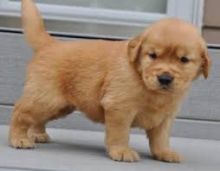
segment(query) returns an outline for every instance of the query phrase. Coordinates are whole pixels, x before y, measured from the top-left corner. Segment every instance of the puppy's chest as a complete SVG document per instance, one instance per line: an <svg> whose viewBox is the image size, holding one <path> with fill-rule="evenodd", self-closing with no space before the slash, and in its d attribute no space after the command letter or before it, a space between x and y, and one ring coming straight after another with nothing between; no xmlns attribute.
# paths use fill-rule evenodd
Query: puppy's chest
<svg viewBox="0 0 220 171"><path fill-rule="evenodd" d="M162 123L165 118L170 117L175 114L176 108L176 106L175 105L168 102L167 101L167 105L164 101L164 103L149 103L149 101L147 105L147 103L144 105L140 105L137 111L137 114L133 123L134 128L135 127L138 127L146 129L152 129L150 128L156 127Z"/></svg>
<svg viewBox="0 0 220 171"><path fill-rule="evenodd" d="M153 113L143 112L144 113L139 113L137 114L133 123L134 128L135 127L138 127L146 129L150 129L159 125L160 125L160 123L164 120L165 116L164 114Z"/></svg>

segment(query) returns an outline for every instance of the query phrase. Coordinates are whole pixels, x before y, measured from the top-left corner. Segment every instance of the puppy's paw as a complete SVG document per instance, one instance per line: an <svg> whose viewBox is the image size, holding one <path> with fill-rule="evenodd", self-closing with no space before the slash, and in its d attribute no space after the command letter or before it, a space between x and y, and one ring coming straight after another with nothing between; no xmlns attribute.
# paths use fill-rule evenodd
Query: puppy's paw
<svg viewBox="0 0 220 171"><path fill-rule="evenodd" d="M182 160L182 158L177 152L169 150L165 150L167 151L162 151L155 154L154 155L155 159L162 161L173 163L180 163Z"/></svg>
<svg viewBox="0 0 220 171"><path fill-rule="evenodd" d="M46 133L32 133L29 135L30 139L31 139L36 143L49 143L50 142L50 138L48 134Z"/></svg>
<svg viewBox="0 0 220 171"><path fill-rule="evenodd" d="M13 148L22 149L30 149L35 148L34 140L33 142L31 139L27 138L21 138L17 137L19 138L11 138L10 140L10 144Z"/></svg>
<svg viewBox="0 0 220 171"><path fill-rule="evenodd" d="M117 146L119 147L113 147L109 148L109 155L111 158L112 159L116 161L134 162L138 161L140 158L137 152L128 147L121 147Z"/></svg>

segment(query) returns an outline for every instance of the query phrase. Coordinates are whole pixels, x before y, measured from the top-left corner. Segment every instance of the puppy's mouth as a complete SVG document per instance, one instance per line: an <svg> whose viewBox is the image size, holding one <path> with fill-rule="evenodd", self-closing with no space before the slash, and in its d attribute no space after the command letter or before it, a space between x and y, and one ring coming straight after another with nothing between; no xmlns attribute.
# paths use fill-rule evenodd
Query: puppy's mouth
<svg viewBox="0 0 220 171"><path fill-rule="evenodd" d="M170 85L171 86L163 85L159 85L158 91L164 93L174 93L175 92L173 87Z"/></svg>
<svg viewBox="0 0 220 171"><path fill-rule="evenodd" d="M145 83L146 88L150 91L161 94L169 94L173 93L172 94L176 92L176 91L173 85L168 85L170 86L164 85L162 85L158 83L150 84L152 83L147 84Z"/></svg>

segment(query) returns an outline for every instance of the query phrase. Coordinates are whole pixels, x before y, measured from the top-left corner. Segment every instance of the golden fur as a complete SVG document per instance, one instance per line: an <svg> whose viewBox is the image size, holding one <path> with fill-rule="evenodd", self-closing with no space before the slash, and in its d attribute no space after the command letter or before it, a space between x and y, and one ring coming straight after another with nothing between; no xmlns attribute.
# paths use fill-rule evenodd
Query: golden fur
<svg viewBox="0 0 220 171"><path fill-rule="evenodd" d="M171 162L179 162L182 158L169 147L169 131L179 105L184 95L190 86L191 82L201 74L207 77L210 64L205 43L195 28L190 24L178 19L172 18L162 20L154 24L141 34L132 40L122 41L106 41L102 40L82 41L64 42L56 40L50 36L44 29L44 25L36 7L31 0L22 0L22 15L24 31L27 40L34 50L34 57L31 61L27 69L27 78L25 83L23 95L16 104L12 115L9 141L11 146L17 148L33 148L35 142L44 143L49 141L49 137L45 130L45 124L49 121L66 115L77 109L85 113L87 117L96 122L104 123L106 127L106 147L109 155L113 160L124 161L137 161L139 158L138 153L129 147L129 131L131 127L139 127L145 130L148 137L151 151L153 156L159 160ZM172 84L167 88L162 88L158 81L158 76L166 72L174 78ZM190 60L186 63L180 61L185 56Z"/></svg>

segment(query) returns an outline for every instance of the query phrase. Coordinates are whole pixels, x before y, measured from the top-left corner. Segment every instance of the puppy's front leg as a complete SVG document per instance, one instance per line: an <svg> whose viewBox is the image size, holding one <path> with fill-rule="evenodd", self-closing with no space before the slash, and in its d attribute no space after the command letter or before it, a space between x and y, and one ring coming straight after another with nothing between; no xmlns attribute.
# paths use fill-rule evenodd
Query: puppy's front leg
<svg viewBox="0 0 220 171"><path fill-rule="evenodd" d="M169 137L170 129L173 119L171 118L167 118L158 126L150 130L146 131L147 134L149 138L149 143L151 152L154 157L158 160L169 162L180 162L181 160L181 156L177 153L174 151L170 149L169 141Z"/></svg>
<svg viewBox="0 0 220 171"><path fill-rule="evenodd" d="M106 132L106 147L109 155L113 160L120 161L132 162L140 160L139 159L139 157L138 153L129 147L129 132L131 124L133 120L134 116L128 115L130 114L122 110L112 110L107 112L106 112L105 116Z"/></svg>

